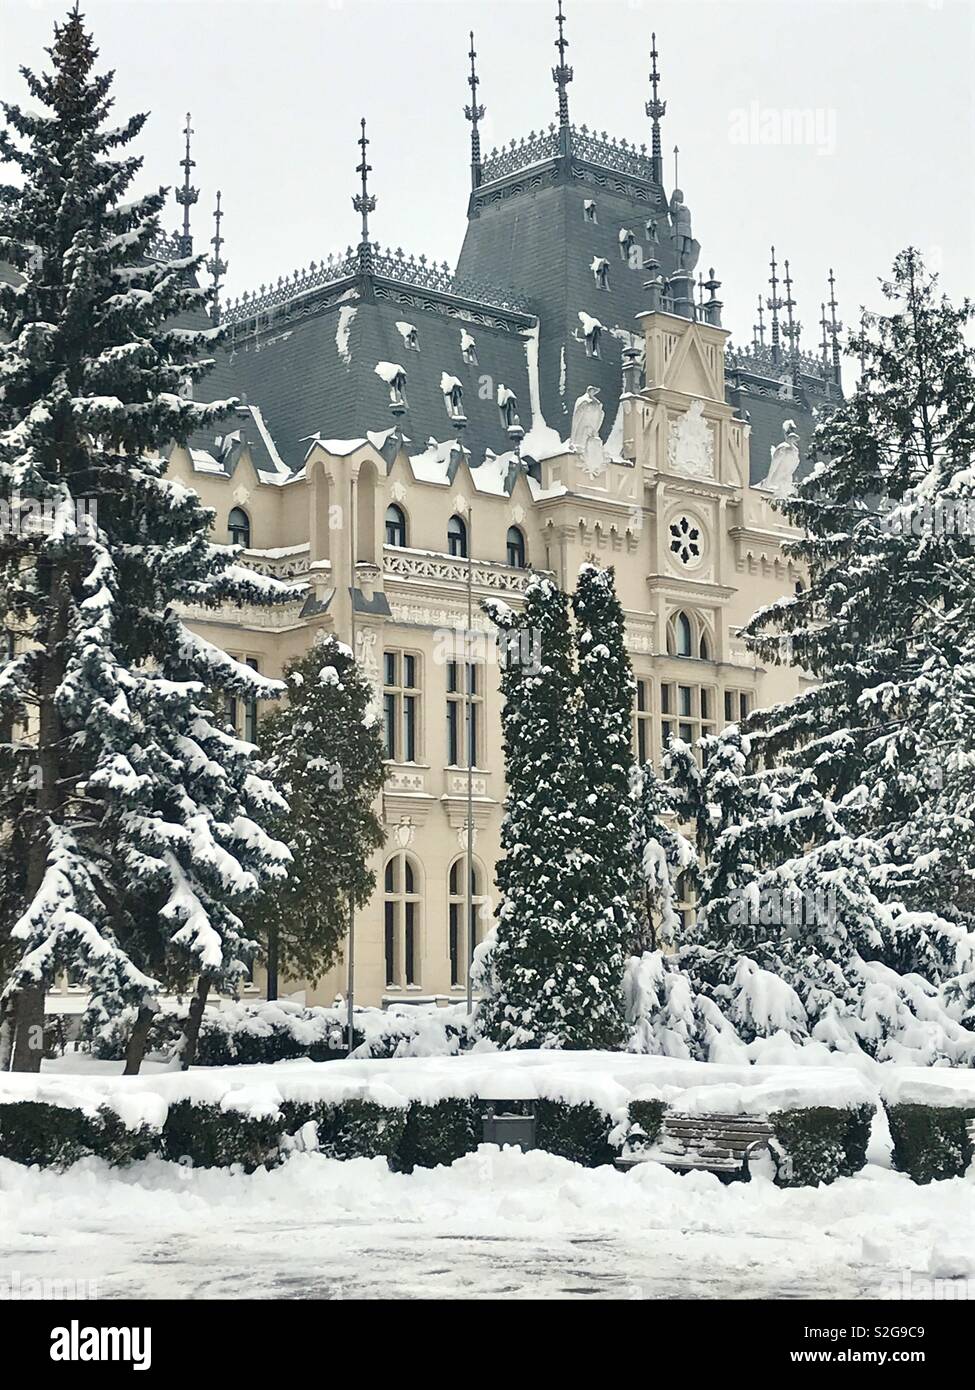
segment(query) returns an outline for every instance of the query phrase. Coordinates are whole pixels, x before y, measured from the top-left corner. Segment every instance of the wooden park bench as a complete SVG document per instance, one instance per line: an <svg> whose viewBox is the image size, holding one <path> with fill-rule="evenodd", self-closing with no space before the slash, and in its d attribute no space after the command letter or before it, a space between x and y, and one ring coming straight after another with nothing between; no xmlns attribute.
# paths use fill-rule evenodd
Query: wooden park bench
<svg viewBox="0 0 975 1390"><path fill-rule="evenodd" d="M700 1116L666 1112L660 1132L651 1143L641 1148L633 1144L614 1162L617 1168L625 1170L645 1162L659 1163L680 1171L706 1170L728 1180L749 1178L749 1160L765 1151L776 1161L772 1144L773 1130L764 1117L713 1114Z"/></svg>

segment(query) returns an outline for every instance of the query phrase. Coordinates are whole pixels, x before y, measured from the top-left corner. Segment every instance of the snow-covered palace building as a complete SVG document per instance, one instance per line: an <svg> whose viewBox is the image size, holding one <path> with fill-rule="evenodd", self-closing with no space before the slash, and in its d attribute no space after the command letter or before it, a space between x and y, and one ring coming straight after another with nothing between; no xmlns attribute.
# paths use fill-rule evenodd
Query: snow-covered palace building
<svg viewBox="0 0 975 1390"><path fill-rule="evenodd" d="M465 860L471 796L476 930L485 930L505 794L497 668L489 641L474 664L470 787L464 733L464 673L452 635L467 628L470 580L475 628L489 632L479 601L499 594L517 605L532 569L550 572L568 589L585 560L615 567L637 685L632 738L641 759L655 756L669 730L689 739L795 690L795 673L758 667L737 634L752 612L803 581L781 550L789 532L769 497L788 489L811 433L813 412L840 399L835 306L823 312L821 354L800 353L787 261L782 280L773 256L771 291L750 348L730 349L714 272L698 274L699 249L681 191L664 185L656 47L649 89L633 106L649 123L650 149L572 123L560 5L555 123L483 156L473 35L470 57L471 190L457 272L374 243L365 124L354 204L362 225L358 246L219 307L228 337L206 392L245 403L225 433L173 450L168 466L217 512L217 537L242 544L247 564L301 584L301 596L284 608L189 613L199 632L271 676L326 631L353 642L384 715L388 770L382 806L389 841L376 863L378 891L356 922L357 1002L463 995L466 985ZM187 145L183 233L160 248L160 256L189 249L190 161ZM328 1003L346 986L342 965L307 996ZM210 273L224 275L219 211ZM258 710L235 710L242 732L253 734Z"/></svg>

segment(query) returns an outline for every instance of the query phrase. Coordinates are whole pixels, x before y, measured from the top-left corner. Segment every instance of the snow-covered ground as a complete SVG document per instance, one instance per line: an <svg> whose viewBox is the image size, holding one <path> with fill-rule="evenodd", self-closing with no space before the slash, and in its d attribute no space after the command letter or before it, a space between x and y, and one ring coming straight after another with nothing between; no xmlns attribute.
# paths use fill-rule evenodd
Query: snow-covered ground
<svg viewBox="0 0 975 1390"><path fill-rule="evenodd" d="M704 1172L681 1176L652 1163L622 1174L610 1168L587 1170L555 1156L486 1147L445 1169L394 1175L382 1160L331 1161L316 1154L298 1154L281 1168L246 1176L223 1170L195 1170L151 1159L120 1172L89 1158L64 1174L26 1169L0 1159L0 1282L13 1278L26 1294L29 1280L90 1280L96 1297L549 1297L917 1297L975 1295L975 1181L972 1176L920 1188L878 1163L828 1188L780 1190L763 1178L726 1187Z"/></svg>

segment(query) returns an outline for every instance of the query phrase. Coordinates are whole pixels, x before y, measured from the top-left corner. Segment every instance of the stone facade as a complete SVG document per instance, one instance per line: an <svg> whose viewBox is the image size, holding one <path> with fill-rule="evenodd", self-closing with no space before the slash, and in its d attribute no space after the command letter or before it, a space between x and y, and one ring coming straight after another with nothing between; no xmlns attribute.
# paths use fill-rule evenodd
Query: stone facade
<svg viewBox="0 0 975 1390"><path fill-rule="evenodd" d="M251 413L236 433L233 469L213 468L189 450L175 449L168 468L214 507L219 540L245 517L246 563L304 586L294 604L273 610L189 613L194 628L272 677L325 631L352 642L383 706L390 756L381 807L389 842L376 859L377 892L356 924L356 1000L361 1003L438 996L462 998L465 992L464 877L468 811L462 668L454 663L468 622L469 580L474 614L475 718L472 792L477 933L490 921L504 792L496 652L479 601L498 594L517 606L531 568L550 572L569 589L582 562L614 566L639 693L634 715L634 747L655 759L667 727L687 738L739 717L743 709L787 697L798 685L794 671L758 667L737 633L754 609L792 591L803 576L781 551L790 531L764 491L749 482L749 426L725 400L725 329L658 310L639 316L646 361L645 384L622 394L622 444L617 457L599 457L566 442L533 470L470 466L467 456L412 459L399 435L377 441L311 439L301 468L270 474L254 462L264 446ZM328 1003L347 985L342 965L306 996ZM306 982L287 981L281 992L301 991ZM234 712L243 732L253 711Z"/></svg>

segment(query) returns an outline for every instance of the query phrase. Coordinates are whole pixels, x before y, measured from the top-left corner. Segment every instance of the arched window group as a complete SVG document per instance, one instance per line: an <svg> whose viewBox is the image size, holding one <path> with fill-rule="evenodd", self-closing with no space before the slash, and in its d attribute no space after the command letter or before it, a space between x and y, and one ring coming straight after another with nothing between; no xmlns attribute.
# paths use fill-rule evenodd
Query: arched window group
<svg viewBox="0 0 975 1390"><path fill-rule="evenodd" d="M386 863L383 875L384 946L385 975L387 987L396 989L421 985L423 883L420 865L410 853L398 850ZM451 989L466 985L470 954L483 940L489 925L490 901L485 890L486 878L483 867L475 861L470 868L470 911L468 915L467 855L460 855L449 867L447 885L448 928L447 943Z"/></svg>
<svg viewBox="0 0 975 1390"><path fill-rule="evenodd" d="M668 623L667 634L667 655L685 658L697 658L709 662L712 658L711 642L703 622L699 619L681 611L673 615Z"/></svg>
<svg viewBox="0 0 975 1390"><path fill-rule="evenodd" d="M385 545L396 547L405 547L409 544L407 519L403 508L396 504L390 504L385 511ZM469 532L467 523L462 516L455 514L450 517L446 530L447 552L451 557L467 559L469 555ZM505 559L508 566L521 569L527 568L527 552L524 532L517 526L512 526L507 529Z"/></svg>

